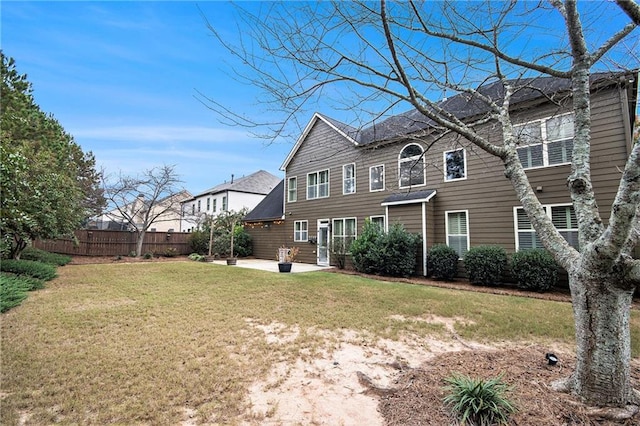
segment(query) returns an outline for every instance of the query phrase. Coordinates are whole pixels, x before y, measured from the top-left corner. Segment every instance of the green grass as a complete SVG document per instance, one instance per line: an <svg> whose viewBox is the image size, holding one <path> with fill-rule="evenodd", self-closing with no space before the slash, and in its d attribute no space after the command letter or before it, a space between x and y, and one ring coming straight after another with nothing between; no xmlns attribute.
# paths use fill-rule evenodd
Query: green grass
<svg viewBox="0 0 640 426"><path fill-rule="evenodd" d="M334 343L332 338L313 330L355 330L372 339L382 337L395 339L403 335L447 337L444 327L421 321L396 321L390 316L423 317L430 315L465 319L455 327L462 338L484 342L515 341L573 344L573 329L570 304L458 291L379 281L333 273L280 274L193 262L171 262L74 266L61 269L59 277L2 317L1 424L18 424L20 416L28 416L27 424L50 424L58 421L67 424L177 424L184 420L184 409L196 409L199 422L234 424L247 407L245 400L248 385L267 374L273 363L311 354ZM255 324L279 323L301 329L300 335L291 343L275 345L266 343L264 333L248 322ZM632 312L633 356L640 354L640 315Z"/></svg>

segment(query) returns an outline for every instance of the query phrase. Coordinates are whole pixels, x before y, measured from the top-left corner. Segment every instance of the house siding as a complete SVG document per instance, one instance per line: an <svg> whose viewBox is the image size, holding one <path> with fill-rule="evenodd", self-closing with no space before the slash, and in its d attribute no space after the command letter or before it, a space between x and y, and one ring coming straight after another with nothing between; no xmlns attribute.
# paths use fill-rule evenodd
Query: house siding
<svg viewBox="0 0 640 426"><path fill-rule="evenodd" d="M428 189L436 191L436 196L427 202L426 237L427 250L436 243L446 243L445 215L447 211L465 210L468 214L470 247L486 244L500 245L510 252L515 251L516 231L514 227L513 208L521 205L509 181L504 175L504 167L502 162L452 134L433 143L435 136L426 136L423 142L404 140L376 144L369 146L358 146L321 119L317 118L286 164L284 178L297 177L297 202L285 202L285 245L296 245L300 247L300 262L316 263L316 245L293 242L293 226L295 220L308 220L309 237L317 237L317 223L319 219L356 218L358 235L362 230L365 218L382 215L387 217L387 226L400 221L409 232L423 234L422 213L422 201L404 205L381 206L382 201L392 194ZM629 150L626 126L630 126L622 92L616 88L596 91L592 96L592 122L591 169L593 184L603 221L607 224L617 187ZM566 183L572 168L568 164L526 170L528 177L542 204L568 204L572 201ZM426 169L426 183L408 190L399 188L398 175L398 157L402 148L409 143L418 143L425 149L431 146L425 155ZM443 152L464 146L467 164L467 179L445 182L443 168ZM570 108L570 99L566 99L565 109L556 105L533 102L513 114L515 123L522 123L556 115ZM329 197L306 200L307 174L329 169ZM356 173L356 193L344 195L342 188L342 166L354 162ZM369 192L369 167L385 165L385 190ZM498 145L502 138L500 129L496 126L486 126L477 130ZM422 248L421 248L419 263L422 268Z"/></svg>

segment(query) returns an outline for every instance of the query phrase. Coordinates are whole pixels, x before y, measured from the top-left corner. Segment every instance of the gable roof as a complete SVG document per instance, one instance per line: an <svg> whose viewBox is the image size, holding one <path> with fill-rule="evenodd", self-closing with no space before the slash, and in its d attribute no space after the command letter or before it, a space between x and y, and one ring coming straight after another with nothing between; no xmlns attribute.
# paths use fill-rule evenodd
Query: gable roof
<svg viewBox="0 0 640 426"><path fill-rule="evenodd" d="M436 127L436 123L425 116L417 110L413 109L371 125L360 130L320 114L316 112L282 165L280 169L284 171L317 120L322 120L357 146L364 146L378 142L404 137L410 134ZM509 81L516 88L509 103L513 106L532 100L547 98L552 99L569 95L571 91L571 79L552 77L537 77L535 78L523 78ZM452 114L457 118L463 120L488 112L489 108L486 103L466 93L461 93L437 102L437 106ZM590 77L591 86L605 86L619 83L620 79L631 75L636 76L638 70L628 72L612 73L593 73ZM481 94L497 102L501 102L505 94L505 88L501 81L497 81L481 86L477 91Z"/></svg>
<svg viewBox="0 0 640 426"><path fill-rule="evenodd" d="M252 221L271 220L282 219L284 212L284 180L281 180L275 188L250 212L242 219L245 221Z"/></svg>
<svg viewBox="0 0 640 426"><path fill-rule="evenodd" d="M356 138L358 132L356 128L343 123L339 121L328 117L316 112L314 114L302 133L280 167L280 170L285 170L291 160L299 149L301 145L318 120L327 124L346 139L355 145L358 145Z"/></svg>
<svg viewBox="0 0 640 426"><path fill-rule="evenodd" d="M215 186L201 193L186 201L190 201L202 196L209 195L213 195L224 192L230 191L266 195L279 183L281 179L264 170L260 170L247 176L244 176Z"/></svg>

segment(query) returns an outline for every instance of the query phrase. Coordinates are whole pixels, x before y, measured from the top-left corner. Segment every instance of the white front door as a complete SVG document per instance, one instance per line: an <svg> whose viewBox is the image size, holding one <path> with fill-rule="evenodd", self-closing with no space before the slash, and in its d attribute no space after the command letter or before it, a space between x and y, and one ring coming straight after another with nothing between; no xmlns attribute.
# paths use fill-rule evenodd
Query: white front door
<svg viewBox="0 0 640 426"><path fill-rule="evenodd" d="M317 264L324 266L329 266L329 253L328 249L329 235L329 220L319 220L318 223L317 246Z"/></svg>

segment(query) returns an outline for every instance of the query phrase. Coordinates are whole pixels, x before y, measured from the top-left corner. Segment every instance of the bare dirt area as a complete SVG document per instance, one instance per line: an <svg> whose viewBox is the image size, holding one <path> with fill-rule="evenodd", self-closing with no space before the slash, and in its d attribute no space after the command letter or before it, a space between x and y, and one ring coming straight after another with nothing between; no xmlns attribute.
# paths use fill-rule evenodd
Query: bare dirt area
<svg viewBox="0 0 640 426"><path fill-rule="evenodd" d="M477 378L492 378L501 375L504 382L511 386L509 397L519 409L511 418L510 425L640 425L640 416L619 423L601 420L570 395L553 391L550 386L553 381L568 376L574 368L575 360L569 349L554 352L560 361L551 367L545 357L548 348L536 345L491 347L461 340L455 333L452 324L448 323L447 329L453 333L450 338L434 339L407 338L402 341L378 340L373 341L352 331L343 331L338 348L326 352L324 356L285 362L273 366L270 377L253 385L249 391L249 407L244 425L272 425L293 424L316 425L445 425L457 423L443 403L445 379L455 372ZM284 344L295 336L300 330L291 330L280 324L273 324L266 326L255 325L264 331L267 341L274 345ZM635 387L640 386L640 362L634 361L631 368ZM451 320L440 318L428 318L429 321L446 322Z"/></svg>

